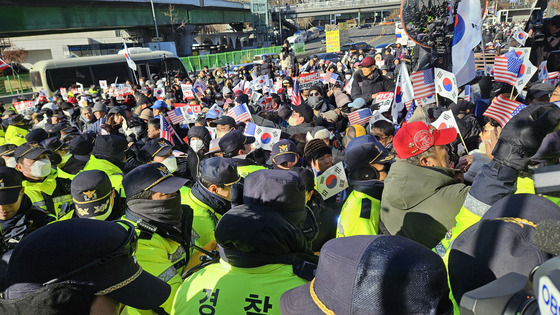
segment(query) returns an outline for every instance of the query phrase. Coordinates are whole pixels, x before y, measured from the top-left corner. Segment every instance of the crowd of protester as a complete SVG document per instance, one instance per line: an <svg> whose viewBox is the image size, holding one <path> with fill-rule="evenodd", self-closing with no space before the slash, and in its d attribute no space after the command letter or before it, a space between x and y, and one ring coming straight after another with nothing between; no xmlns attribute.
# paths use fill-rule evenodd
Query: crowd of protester
<svg viewBox="0 0 560 315"><path fill-rule="evenodd" d="M554 256L535 246L535 230L543 220L560 220L560 202L555 193L537 195L533 186L533 169L559 163L560 135L556 129L560 122L560 90L548 79L531 82L522 93L512 93L513 87L490 76L476 77L454 102L444 101L394 110L402 64L412 71L411 57L400 45L379 53L358 51L346 55L336 64L315 57L297 60L287 42L278 61L266 59L263 65L251 69L203 69L189 77L140 78L122 95L114 95L108 88L67 86L50 96L40 93L35 99L35 110L22 114L5 104L0 131L0 224L2 231L2 260L0 264L0 314L399 314L458 314L462 295L513 271L527 276L533 268ZM504 124L483 114L499 98L526 104ZM449 109L457 128L445 128L431 124ZM316 72L322 76L310 86L298 81L298 76ZM396 93L390 105L378 100L383 93ZM364 120L355 114L365 109L371 112Z"/></svg>

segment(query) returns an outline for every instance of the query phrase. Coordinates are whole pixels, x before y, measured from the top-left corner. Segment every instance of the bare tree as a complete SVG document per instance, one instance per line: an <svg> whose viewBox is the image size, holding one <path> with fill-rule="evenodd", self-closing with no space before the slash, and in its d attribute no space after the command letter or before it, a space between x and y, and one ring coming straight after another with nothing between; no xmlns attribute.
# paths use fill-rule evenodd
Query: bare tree
<svg viewBox="0 0 560 315"><path fill-rule="evenodd" d="M164 15L168 17L170 21L170 25L173 41L177 42L176 34L185 30L185 26L186 26L188 22L186 18L184 17L179 17L177 12L175 9L175 5L169 4L168 11L163 13Z"/></svg>

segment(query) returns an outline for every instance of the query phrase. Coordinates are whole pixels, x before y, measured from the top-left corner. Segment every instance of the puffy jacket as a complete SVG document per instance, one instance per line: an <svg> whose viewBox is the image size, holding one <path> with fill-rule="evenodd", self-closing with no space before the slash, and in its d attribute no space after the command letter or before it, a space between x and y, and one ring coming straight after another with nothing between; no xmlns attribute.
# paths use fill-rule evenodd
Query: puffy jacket
<svg viewBox="0 0 560 315"><path fill-rule="evenodd" d="M281 295L288 290L306 283L307 281L293 274L292 265L278 264L272 264L251 268L237 268L222 260L218 263L207 266L190 277L181 285L175 297L171 314L259 314L276 315L280 314L279 304Z"/></svg>
<svg viewBox="0 0 560 315"><path fill-rule="evenodd" d="M402 161L398 161L393 164L389 173L384 182L385 186L382 197L381 206L381 220L391 234L403 236L418 242L429 248L436 246L448 230L455 225L455 218L462 206L469 191L469 187L460 183L456 183L452 176L454 171L450 169L437 167L425 167L413 165Z"/></svg>
<svg viewBox="0 0 560 315"><path fill-rule="evenodd" d="M136 255L139 264L145 271L166 282L171 286L171 292L168 298L160 307L166 312L170 312L175 294L183 282L181 276L187 263L186 250L180 243L155 233L149 233L136 227L136 231L139 237ZM132 308L127 306L125 310L122 314L162 314L151 310L141 310ZM121 218L131 222L136 226L136 222L130 219L126 215Z"/></svg>
<svg viewBox="0 0 560 315"><path fill-rule="evenodd" d="M375 69L369 77L365 77L362 72L362 70L357 70L353 75L352 91L351 96L352 100L359 98L363 98L366 102L366 104L372 104L372 94L385 91L389 92L393 92L395 89L395 85L394 81L382 75L381 71L379 69Z"/></svg>

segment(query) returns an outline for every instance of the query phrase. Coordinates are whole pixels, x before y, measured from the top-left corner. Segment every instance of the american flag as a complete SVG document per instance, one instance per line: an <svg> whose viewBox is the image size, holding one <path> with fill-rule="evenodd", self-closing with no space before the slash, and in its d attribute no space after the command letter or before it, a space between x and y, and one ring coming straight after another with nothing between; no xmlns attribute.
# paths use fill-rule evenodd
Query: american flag
<svg viewBox="0 0 560 315"><path fill-rule="evenodd" d="M292 105L297 106L299 106L301 103L301 97L299 91L298 81L297 78L293 80L294 84L293 88L289 91Z"/></svg>
<svg viewBox="0 0 560 315"><path fill-rule="evenodd" d="M251 119L251 115L248 109L246 104L240 104L231 109L227 112L227 116L233 117L234 119L237 123L246 121L250 119Z"/></svg>
<svg viewBox="0 0 560 315"><path fill-rule="evenodd" d="M496 57L494 63L494 77L496 81L506 83L515 86L516 82L518 78L519 71L523 61L514 51L510 51L503 55Z"/></svg>
<svg viewBox="0 0 560 315"><path fill-rule="evenodd" d="M483 115L494 119L499 122L501 127L504 127L509 120L523 108L525 108L520 105L526 106L524 104L506 98L500 95L494 99L494 100L483 114Z"/></svg>
<svg viewBox="0 0 560 315"><path fill-rule="evenodd" d="M163 116L164 115L160 115L160 137L165 139L167 140L174 145L175 145L173 138L173 135L176 135L175 131L172 126Z"/></svg>
<svg viewBox="0 0 560 315"><path fill-rule="evenodd" d="M410 106L408 110L404 120L407 122L412 116L416 108L417 108L416 103L415 101L412 101Z"/></svg>
<svg viewBox="0 0 560 315"><path fill-rule="evenodd" d="M347 92L349 94L351 94L353 81L353 75L349 81L348 79L348 81L344 87L343 90Z"/></svg>
<svg viewBox="0 0 560 315"><path fill-rule="evenodd" d="M465 85L464 90L464 100L466 101L470 101L470 85Z"/></svg>
<svg viewBox="0 0 560 315"><path fill-rule="evenodd" d="M338 78L338 74L333 73L329 71L328 71L324 74L323 81L329 82L327 83L335 84Z"/></svg>
<svg viewBox="0 0 560 315"><path fill-rule="evenodd" d="M0 57L0 71L1 71L5 69L10 67L8 63L7 63L2 59Z"/></svg>
<svg viewBox="0 0 560 315"><path fill-rule="evenodd" d="M433 70L432 68L424 70L418 71L411 74L411 78L413 86L414 94L414 99L419 99L431 96L431 95L435 94L435 88Z"/></svg>
<svg viewBox="0 0 560 315"><path fill-rule="evenodd" d="M367 123L368 123L372 115L372 111L368 108L364 108L353 112L348 115L349 123L351 125L358 124L363 126Z"/></svg>
<svg viewBox="0 0 560 315"><path fill-rule="evenodd" d="M559 76L559 72L549 72L548 75L548 79L552 79L560 77Z"/></svg>
<svg viewBox="0 0 560 315"><path fill-rule="evenodd" d="M182 123L185 120L185 116L183 114L182 107L172 110L167 112L167 116L168 116L170 120L173 125Z"/></svg>

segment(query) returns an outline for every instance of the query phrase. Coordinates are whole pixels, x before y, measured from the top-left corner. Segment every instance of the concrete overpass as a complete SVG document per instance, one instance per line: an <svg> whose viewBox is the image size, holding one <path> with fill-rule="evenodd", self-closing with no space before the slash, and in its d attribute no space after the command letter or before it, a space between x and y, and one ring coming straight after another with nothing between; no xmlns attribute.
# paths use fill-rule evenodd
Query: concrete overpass
<svg viewBox="0 0 560 315"><path fill-rule="evenodd" d="M401 1L389 0L328 0L326 1L318 1L293 5L279 6L273 7L273 13L277 19L278 12L281 12L283 18L297 18L322 16L334 14L356 13L360 12L362 13L388 10L392 10L400 8Z"/></svg>
<svg viewBox="0 0 560 315"><path fill-rule="evenodd" d="M73 32L120 29L152 28L154 24L151 8L150 0L54 0L50 1L40 0L0 0L0 36L7 37ZM162 26L185 23L191 25L242 23L251 21L250 4L219 0L153 0L158 24ZM170 12L170 5L174 8Z"/></svg>

